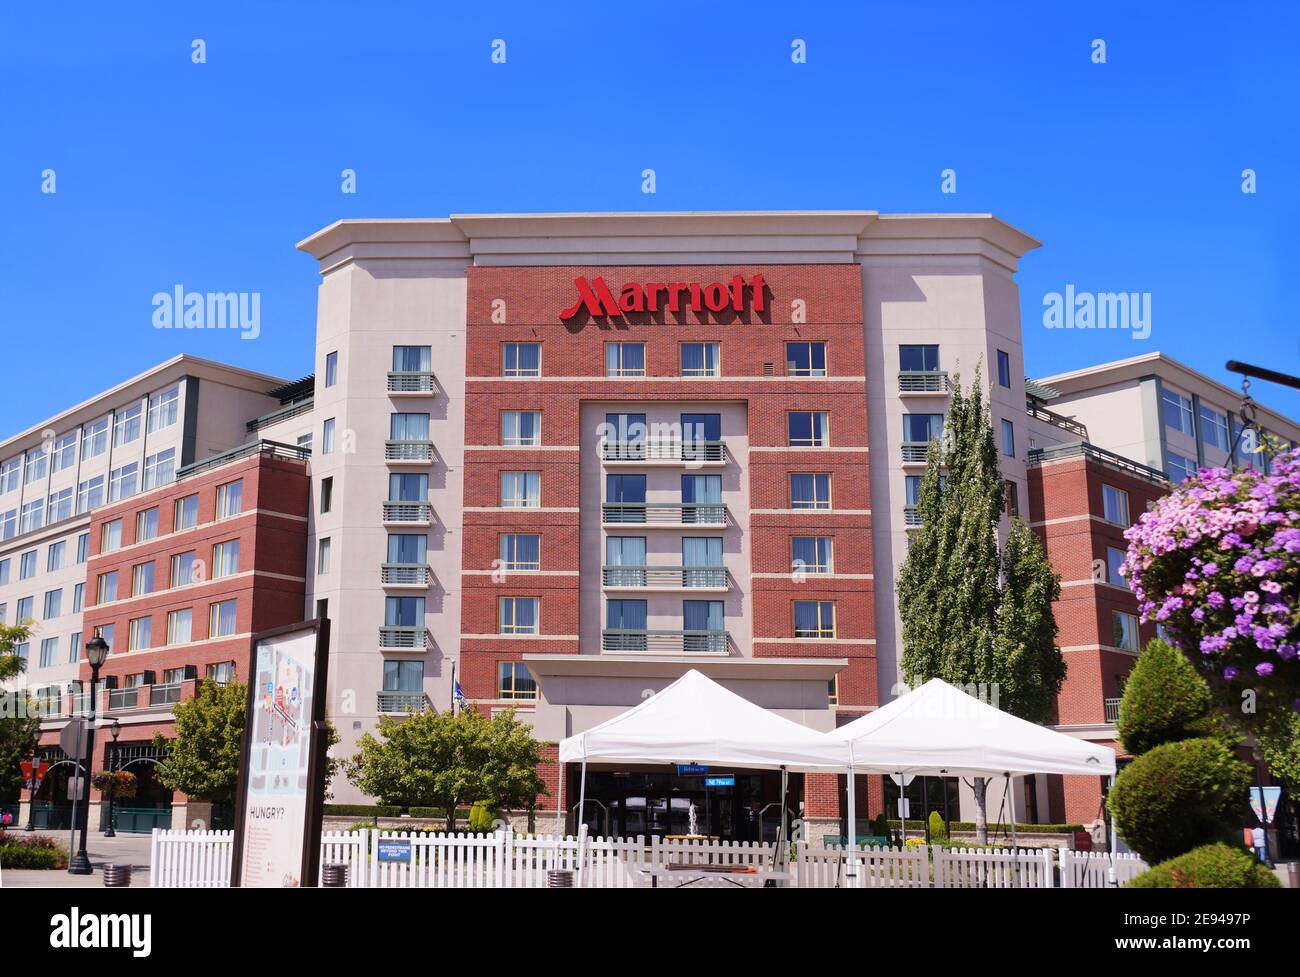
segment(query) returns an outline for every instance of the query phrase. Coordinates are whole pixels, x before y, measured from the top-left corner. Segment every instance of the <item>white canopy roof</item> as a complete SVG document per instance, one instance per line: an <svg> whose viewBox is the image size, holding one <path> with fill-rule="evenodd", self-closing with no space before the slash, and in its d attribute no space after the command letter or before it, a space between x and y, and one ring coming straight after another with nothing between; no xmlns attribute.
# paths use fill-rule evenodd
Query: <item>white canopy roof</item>
<svg viewBox="0 0 1300 977"><path fill-rule="evenodd" d="M785 767L795 770L840 766L847 751L844 745L827 740L826 735L780 716L728 690L693 668L656 694L618 716L561 741L559 758L562 763L582 761L641 763L703 763L765 769Z"/></svg>
<svg viewBox="0 0 1300 977"><path fill-rule="evenodd" d="M1112 775L1116 769L1115 752L1109 747L1091 743L1023 720L988 704L938 679L933 680L851 723L824 735L827 740L851 746L853 766L857 772L906 773L921 775L978 776L1049 774Z"/></svg>

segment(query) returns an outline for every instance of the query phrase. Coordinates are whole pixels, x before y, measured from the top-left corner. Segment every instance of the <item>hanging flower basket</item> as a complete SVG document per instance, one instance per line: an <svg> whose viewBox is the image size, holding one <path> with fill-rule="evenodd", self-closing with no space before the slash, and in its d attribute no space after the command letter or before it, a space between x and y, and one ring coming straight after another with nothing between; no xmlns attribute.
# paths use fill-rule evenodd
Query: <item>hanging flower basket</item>
<svg viewBox="0 0 1300 977"><path fill-rule="evenodd" d="M107 793L111 783L114 800L122 800L135 798L138 788L138 780L134 773L127 771L118 771L113 773L101 772L92 778L92 784L94 788L102 793Z"/></svg>

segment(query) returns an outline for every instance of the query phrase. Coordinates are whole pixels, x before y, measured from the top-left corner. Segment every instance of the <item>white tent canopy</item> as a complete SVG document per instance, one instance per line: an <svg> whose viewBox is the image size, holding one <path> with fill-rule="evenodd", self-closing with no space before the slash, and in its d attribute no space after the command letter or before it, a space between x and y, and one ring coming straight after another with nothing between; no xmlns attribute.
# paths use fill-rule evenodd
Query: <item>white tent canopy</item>
<svg viewBox="0 0 1300 977"><path fill-rule="evenodd" d="M827 740L851 746L851 761L856 773L898 773L933 776L983 776L1049 774L1106 776L1115 774L1116 761L1113 749L1060 733L1011 715L938 679L933 680L851 723L824 735Z"/></svg>
<svg viewBox="0 0 1300 977"><path fill-rule="evenodd" d="M559 762L700 763L761 769L813 770L844 766L845 748L818 732L776 714L723 687L694 668L657 693L627 711L592 728L564 739L560 745Z"/></svg>

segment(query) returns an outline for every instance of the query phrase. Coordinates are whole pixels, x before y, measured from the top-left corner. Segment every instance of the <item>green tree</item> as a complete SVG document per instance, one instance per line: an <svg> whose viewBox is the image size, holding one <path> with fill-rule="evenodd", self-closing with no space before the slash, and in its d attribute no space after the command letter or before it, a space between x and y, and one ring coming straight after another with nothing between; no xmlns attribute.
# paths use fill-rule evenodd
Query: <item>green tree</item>
<svg viewBox="0 0 1300 977"><path fill-rule="evenodd" d="M529 728L515 719L512 709L489 719L472 709L453 714L428 711L400 718L384 716L379 719L378 737L367 732L358 740L359 751L347 764L348 778L362 791L388 805L436 807L446 811L446 830L454 830L456 808L467 803L483 802L494 808L531 806L544 787L535 770L541 759L540 746L531 736Z"/></svg>
<svg viewBox="0 0 1300 977"><path fill-rule="evenodd" d="M36 702L19 689L0 691L0 798L17 799L21 794L23 782L20 763L31 758L39 732L40 720ZM32 632L29 622L21 622L15 625L0 625L0 683L22 676L28 662L16 653L17 646L30 640Z"/></svg>
<svg viewBox="0 0 1300 977"><path fill-rule="evenodd" d="M1125 749L1134 756L1145 753L1157 745L1205 736L1217 731L1211 715L1212 700L1209 686L1183 654L1164 641L1152 640L1144 647L1126 681L1118 715L1117 730Z"/></svg>
<svg viewBox="0 0 1300 977"><path fill-rule="evenodd" d="M224 685L205 680L200 683L194 699L176 704L173 710L175 738L169 741L159 733L154 738L155 745L170 751L166 764L157 768L157 778L167 789L181 791L193 799L215 802L233 802L238 782L240 759L247 708L247 686L234 682Z"/></svg>
<svg viewBox="0 0 1300 977"><path fill-rule="evenodd" d="M9 625L0 624L0 683L21 676L26 670L27 660L15 653L18 645L30 641L32 633L31 621Z"/></svg>
<svg viewBox="0 0 1300 977"><path fill-rule="evenodd" d="M931 442L917 506L923 527L915 534L899 576L897 589L903 640L901 666L905 680L914 686L935 677L959 686L995 689L999 708L1038 723L1049 718L1066 670L1055 641L1057 630L1050 604L1059 594L1059 581L1034 534L1016 518L1011 520L1004 552L999 556L998 531L1005 500L1004 480L998 465L998 448L979 369L968 392L956 377L941 441ZM986 778L974 778L977 842L987 842Z"/></svg>

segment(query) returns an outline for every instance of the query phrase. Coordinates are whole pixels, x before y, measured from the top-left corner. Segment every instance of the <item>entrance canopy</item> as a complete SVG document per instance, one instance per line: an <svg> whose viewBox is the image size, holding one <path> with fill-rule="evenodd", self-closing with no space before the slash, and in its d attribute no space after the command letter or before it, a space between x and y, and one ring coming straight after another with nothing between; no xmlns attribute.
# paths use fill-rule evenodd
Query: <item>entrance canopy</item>
<svg viewBox="0 0 1300 977"><path fill-rule="evenodd" d="M858 773L907 773L930 776L979 776L1051 774L1106 776L1116 773L1115 753L1111 748L1068 736L1011 715L938 679L933 680L851 723L823 735L830 742L845 744L852 748L852 764Z"/></svg>
<svg viewBox="0 0 1300 977"><path fill-rule="evenodd" d="M727 689L693 668L656 694L631 709L584 732L565 738L560 745L559 762L680 763L702 763L760 769L817 770L841 765L846 748L820 733L776 714Z"/></svg>

